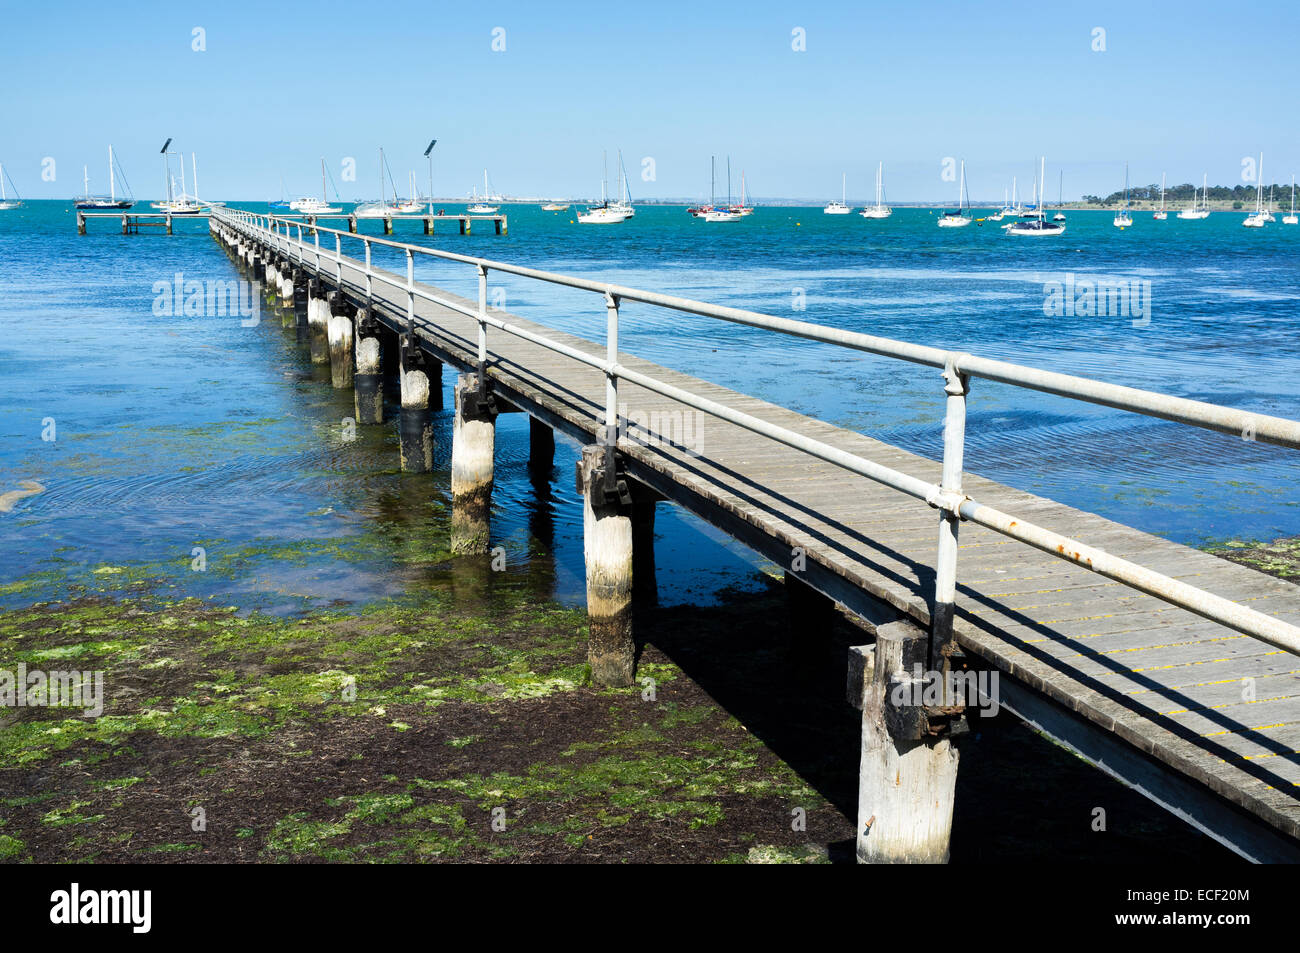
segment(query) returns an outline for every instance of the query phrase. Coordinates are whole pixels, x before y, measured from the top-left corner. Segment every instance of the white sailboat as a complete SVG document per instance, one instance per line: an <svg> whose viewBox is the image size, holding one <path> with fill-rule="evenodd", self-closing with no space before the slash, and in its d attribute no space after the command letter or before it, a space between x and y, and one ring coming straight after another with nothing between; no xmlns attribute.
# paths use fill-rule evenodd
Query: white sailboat
<svg viewBox="0 0 1300 953"><path fill-rule="evenodd" d="M746 173L742 169L742 185L740 201L738 205L730 205L729 210L736 213L741 216L748 216L752 214L754 209L747 204L746 177Z"/></svg>
<svg viewBox="0 0 1300 953"><path fill-rule="evenodd" d="M5 185L7 179L10 185L13 185L12 181L4 170L3 164L0 162L0 211L16 209L22 205L21 199L15 186L13 190L15 194L13 198L9 198ZM1294 204L1294 194L1293 196L1293 206Z"/></svg>
<svg viewBox="0 0 1300 953"><path fill-rule="evenodd" d="M1203 186L1201 199L1198 203L1194 194L1192 208L1180 210L1175 217L1184 220L1203 220L1209 216L1207 193L1207 186L1208 176L1203 173Z"/></svg>
<svg viewBox="0 0 1300 953"><path fill-rule="evenodd" d="M467 207L467 212L471 214L492 214L499 211L499 206L487 204L491 194L488 181L488 171L484 168L484 182L485 188L484 201L474 201Z"/></svg>
<svg viewBox="0 0 1300 953"><path fill-rule="evenodd" d="M602 201L600 205L588 207L577 215L577 222L584 224L617 224L625 221L627 217L625 213L615 210L608 201L607 190L607 153L603 153L604 158L602 180Z"/></svg>
<svg viewBox="0 0 1300 953"><path fill-rule="evenodd" d="M1060 209L1063 205L1063 170L1061 170L1058 181L1058 210L1053 217L1053 222L1062 222L1066 221L1066 216Z"/></svg>
<svg viewBox="0 0 1300 953"><path fill-rule="evenodd" d="M1162 171L1161 196L1161 203L1160 208L1153 213L1153 220L1167 220L1167 213L1165 207L1166 175Z"/></svg>
<svg viewBox="0 0 1300 953"><path fill-rule="evenodd" d="M620 149L618 153L618 161L619 181L617 197L615 201L609 204L610 209L618 213L622 213L625 218L631 218L635 216L635 210L632 205L624 166Z"/></svg>
<svg viewBox="0 0 1300 953"><path fill-rule="evenodd" d="M833 201L824 208L824 214L834 214L841 215L848 214L853 210L845 203L846 195L846 173L842 175L842 199L838 202Z"/></svg>
<svg viewBox="0 0 1300 953"><path fill-rule="evenodd" d="M966 189L964 175L964 158L961 164L959 191L959 205L956 211L942 213L938 221L939 227L961 227L969 225L973 219L964 213L970 210L966 198Z"/></svg>
<svg viewBox="0 0 1300 953"><path fill-rule="evenodd" d="M1059 235L1064 233L1065 225L1048 221L1044 202L1039 201L1035 212L1003 228L1010 235L1033 237L1043 237ZM1045 182L1045 157L1040 157L1040 180Z"/></svg>
<svg viewBox="0 0 1300 953"><path fill-rule="evenodd" d="M326 180L326 169L324 157L321 157L322 194L320 199L311 196L300 198L289 203L289 209L307 214L319 214L338 213L342 209L330 206L327 199Z"/></svg>
<svg viewBox="0 0 1300 953"><path fill-rule="evenodd" d="M1293 225L1300 224L1300 218L1297 217L1295 205L1295 177L1293 174L1291 186L1291 208L1290 213L1284 216L1282 222L1287 225Z"/></svg>
<svg viewBox="0 0 1300 953"><path fill-rule="evenodd" d="M192 152L191 156L194 167L194 173L196 193L192 198L188 193L188 186L185 181L183 152L180 157L180 168L182 179L181 193L175 195L174 179L172 183L171 197L159 206L162 210L174 215L192 215L199 214L203 208L202 204L197 200L197 175L196 158Z"/></svg>
<svg viewBox="0 0 1300 953"><path fill-rule="evenodd" d="M399 211L396 205L396 193L392 204L387 199L385 177L386 163L382 146L379 150L380 163L379 167L381 183L381 199L377 202L371 201L358 204L353 210L353 214L358 218L388 218L395 214ZM322 171L324 174L324 166L322 161Z"/></svg>
<svg viewBox="0 0 1300 953"><path fill-rule="evenodd" d="M1244 227L1263 228L1269 222L1263 203L1263 156L1261 152L1258 168L1257 187L1257 199L1255 211L1247 217L1242 223Z"/></svg>
<svg viewBox="0 0 1300 953"><path fill-rule="evenodd" d="M860 214L863 218L874 219L884 219L892 216L892 209L884 203L883 172L883 160L878 165L878 170L876 182L876 201L874 206L870 206L862 210Z"/></svg>
<svg viewBox="0 0 1300 953"><path fill-rule="evenodd" d="M110 187L110 193L108 197L90 195L88 183L88 169L83 166L83 185L85 190L83 195L74 200L75 209L128 209L134 205L134 198L117 199L116 194L116 164L112 144L108 145L108 163Z"/></svg>
<svg viewBox="0 0 1300 953"><path fill-rule="evenodd" d="M415 174L412 170L408 175L409 198L403 200L397 199L397 210L404 214L417 214L425 210L426 203L419 198L415 178Z"/></svg>
<svg viewBox="0 0 1300 953"><path fill-rule="evenodd" d="M1130 227L1133 223L1129 210L1129 174L1128 163L1126 163L1124 199L1124 204L1120 211L1117 212L1113 220L1113 226L1121 228Z"/></svg>

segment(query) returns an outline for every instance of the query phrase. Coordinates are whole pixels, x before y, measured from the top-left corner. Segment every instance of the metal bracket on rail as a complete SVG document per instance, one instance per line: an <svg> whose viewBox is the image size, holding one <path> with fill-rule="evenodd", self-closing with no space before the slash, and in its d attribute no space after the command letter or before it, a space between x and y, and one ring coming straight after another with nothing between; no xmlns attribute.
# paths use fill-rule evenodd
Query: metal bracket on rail
<svg viewBox="0 0 1300 953"><path fill-rule="evenodd" d="M495 396L490 387L490 380L487 375L485 363L480 362L477 367L475 385L472 389L466 389L461 392L462 412L467 417L478 417L497 414L501 412Z"/></svg>

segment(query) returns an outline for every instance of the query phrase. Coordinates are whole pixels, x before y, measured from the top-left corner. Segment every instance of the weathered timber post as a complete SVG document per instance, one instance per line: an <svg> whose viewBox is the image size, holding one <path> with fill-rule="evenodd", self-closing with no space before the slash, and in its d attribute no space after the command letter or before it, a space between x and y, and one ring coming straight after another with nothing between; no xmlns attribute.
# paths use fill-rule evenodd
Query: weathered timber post
<svg viewBox="0 0 1300 953"><path fill-rule="evenodd" d="M357 233L357 217L354 215L349 215L347 220L348 224L348 231L353 234Z"/></svg>
<svg viewBox="0 0 1300 953"><path fill-rule="evenodd" d="M849 701L863 710L856 854L860 863L946 863L948 858L958 754L950 738L966 726L959 716L951 721L951 713L923 705L927 677L916 678L916 670L925 668L929 651L929 635L908 620L878 626L875 645L852 648L849 670Z"/></svg>
<svg viewBox="0 0 1300 953"><path fill-rule="evenodd" d="M268 295L275 295L279 280L278 262L274 253L270 253L266 259L265 265L266 289Z"/></svg>
<svg viewBox="0 0 1300 953"><path fill-rule="evenodd" d="M495 235L501 235L505 233L505 218L497 218L495 221Z"/></svg>
<svg viewBox="0 0 1300 953"><path fill-rule="evenodd" d="M426 235L434 235L434 228L432 220L430 217L426 216L423 220L423 233Z"/></svg>
<svg viewBox="0 0 1300 953"><path fill-rule="evenodd" d="M389 235L393 234L393 221L391 217L385 216L383 219L383 232L385 235Z"/></svg>
<svg viewBox="0 0 1300 953"><path fill-rule="evenodd" d="M355 319L355 361L354 390L356 419L359 424L377 424L383 422L383 397L380 330L378 323L366 309L358 309Z"/></svg>
<svg viewBox="0 0 1300 953"><path fill-rule="evenodd" d="M304 343L304 334L308 329L309 300L308 281L306 274L300 269L295 269L292 273L293 292L292 309L285 312L282 318L282 325L287 328L291 327L298 330L298 343Z"/></svg>
<svg viewBox="0 0 1300 953"><path fill-rule="evenodd" d="M459 234L464 235L470 233L470 221L466 216L459 219Z"/></svg>
<svg viewBox="0 0 1300 953"><path fill-rule="evenodd" d="M308 298L307 313L311 364L328 364L329 358L327 323L328 319L328 305L319 279L313 277L308 280Z"/></svg>
<svg viewBox="0 0 1300 953"><path fill-rule="evenodd" d="M410 472L427 472L433 468L434 441L431 412L429 408L430 385L425 355L412 334L402 334L399 340L401 402L400 439L401 469Z"/></svg>
<svg viewBox="0 0 1300 953"><path fill-rule="evenodd" d="M626 481L606 472L608 454L605 445L585 446L578 464L577 487L583 498L584 514L584 548L589 629L588 655L593 683L608 687L624 687L632 684L635 660L631 605L633 574L633 540L632 499Z"/></svg>
<svg viewBox="0 0 1300 953"><path fill-rule="evenodd" d="M173 216L169 213L166 217L166 234L170 236L173 234Z"/></svg>
<svg viewBox="0 0 1300 953"><path fill-rule="evenodd" d="M126 214L122 214L121 220L122 234L127 236L128 232L128 219Z"/></svg>
<svg viewBox="0 0 1300 953"><path fill-rule="evenodd" d="M354 332L351 312L352 308L342 292L333 292L328 297L328 313L327 336L330 359L332 386L336 389L345 389L353 386L354 375L353 364L353 342Z"/></svg>
<svg viewBox="0 0 1300 953"><path fill-rule="evenodd" d="M86 218L83 212L77 211L77 231L78 235L83 236L87 235L86 222Z"/></svg>
<svg viewBox="0 0 1300 953"><path fill-rule="evenodd" d="M478 374L463 374L458 378L455 388L455 408L451 465L452 510L451 523L451 552L460 555L474 555L488 552L491 496L494 480L495 421L498 411L492 394Z"/></svg>

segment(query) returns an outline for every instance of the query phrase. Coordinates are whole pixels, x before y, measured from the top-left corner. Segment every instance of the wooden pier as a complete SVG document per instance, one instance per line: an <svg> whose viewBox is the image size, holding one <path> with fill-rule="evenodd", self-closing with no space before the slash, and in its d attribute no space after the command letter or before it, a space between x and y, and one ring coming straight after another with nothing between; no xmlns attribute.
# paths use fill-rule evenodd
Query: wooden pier
<svg viewBox="0 0 1300 953"><path fill-rule="evenodd" d="M359 221L372 220L382 222L383 234L388 235L394 234L394 223L404 221L419 222L423 223L423 235L433 235L437 224L455 222L461 235L472 234L472 226L475 221L492 222L496 236L508 234L508 216L500 214L402 214L382 216L359 216L354 213L328 213L320 214L291 212L277 217L286 220L301 220L312 226L321 220L346 219L349 233L357 234Z"/></svg>
<svg viewBox="0 0 1300 953"><path fill-rule="evenodd" d="M198 219L207 220L209 213L182 214L178 215L168 212L157 211L153 212L134 212L127 210L112 212L89 212L77 210L77 233L83 236L87 234L88 219L98 218L119 219L121 223L121 235L138 234L140 228L163 228L168 235L173 234L173 220Z"/></svg>
<svg viewBox="0 0 1300 953"><path fill-rule="evenodd" d="M429 414L439 407L443 364L457 369L452 456L452 550L473 557L487 552L495 417L521 411L532 417L532 455L548 463L556 430L585 445L575 478L583 499L593 680L612 686L632 682L635 639L630 610L632 547L647 545L657 500L679 504L783 567L792 598L805 606L839 604L868 634L847 661L848 702L863 710L858 855L863 862L945 861L961 735L978 724L980 701L942 690L938 700L908 701L924 673L994 673L997 702L1244 856L1261 862L1300 858L1300 587L1079 510L962 471L965 405L974 380L994 379L1223 432L1227 453L1239 435L1293 449L1300 447L1300 423L913 345L333 230L333 242L305 241L305 224L220 209L209 226L242 269L268 286L323 345L312 357L334 365L333 386L355 388L360 424L383 419L375 388L385 367L401 374L403 467L419 471L431 464ZM943 462L936 462L868 437L628 355L617 347L619 307L627 299L930 365L947 400ZM500 272L593 292L593 326L605 328L604 340L585 340L486 306L489 277ZM477 302L413 280L417 253L473 267L480 283ZM372 266L375 245L406 250L405 276Z"/></svg>

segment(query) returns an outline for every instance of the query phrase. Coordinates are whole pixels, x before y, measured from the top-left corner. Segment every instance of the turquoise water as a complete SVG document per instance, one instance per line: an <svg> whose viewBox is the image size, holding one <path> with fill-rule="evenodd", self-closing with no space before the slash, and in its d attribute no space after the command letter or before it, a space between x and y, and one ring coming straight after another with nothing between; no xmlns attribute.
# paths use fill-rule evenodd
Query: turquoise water
<svg viewBox="0 0 1300 953"><path fill-rule="evenodd" d="M441 474L400 475L393 425L343 437L352 402L323 385L273 314L249 328L236 316L156 316L154 283L237 277L201 221L178 221L175 235L121 236L113 219L92 220L88 237L78 237L68 202L33 202L0 216L0 494L32 479L46 488L0 516L0 600L29 601L38 589L2 588L34 573L95 579L132 564L187 568L197 546L220 572L180 573L180 587L274 609L391 595L446 572L436 558L417 566L399 558L422 532L437 540L445 519L450 420L438 419ZM400 239L993 357L1293 418L1299 417L1300 227L1241 228L1241 213L1218 213L1199 223L1137 215L1132 229L1114 229L1107 213L1073 212L1063 237L1030 241L1004 235L995 223L940 230L930 210L899 210L885 222L822 214L820 209L763 208L741 223L709 226L676 207L644 207L623 226L578 226L568 214L509 205L510 234L421 236L418 223L397 223ZM969 470L1189 544L1300 534L1300 496L1294 452L976 380L970 400L967 461ZM937 371L630 303L623 308L622 342L626 351L929 455L940 453L942 384ZM549 491L540 491L527 470L527 426L510 414L499 423L494 537L509 553L510 578L573 602L582 600L581 511L571 487L575 445L560 446ZM706 602L723 586L748 584L755 565L747 551L670 508L659 517L660 599ZM1046 315L1045 288L1069 274L1149 282L1149 310L1140 316ZM517 280L504 280L505 308L562 329L599 338L606 318L600 297ZM420 261L416 276L472 297L477 291L472 267ZM308 555L294 565L262 558L261 550L306 539Z"/></svg>

